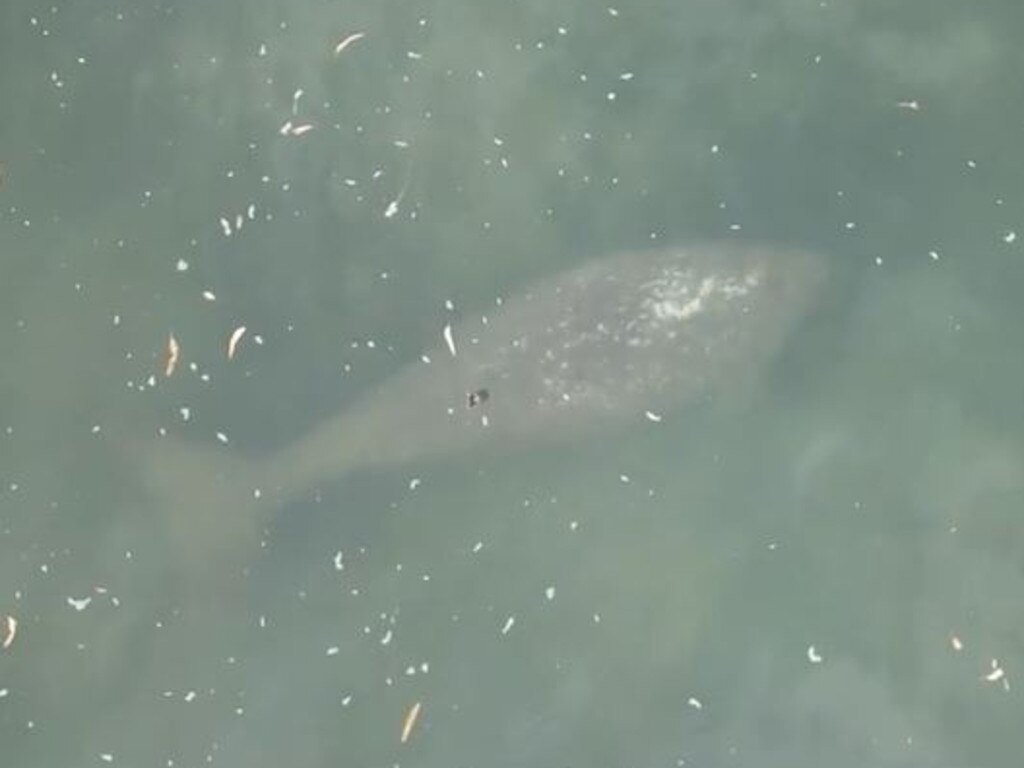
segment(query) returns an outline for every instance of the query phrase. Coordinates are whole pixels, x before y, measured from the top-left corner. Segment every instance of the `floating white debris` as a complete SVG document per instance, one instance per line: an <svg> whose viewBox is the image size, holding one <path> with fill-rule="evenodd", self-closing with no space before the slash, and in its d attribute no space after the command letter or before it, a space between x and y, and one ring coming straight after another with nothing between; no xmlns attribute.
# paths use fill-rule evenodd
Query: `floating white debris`
<svg viewBox="0 0 1024 768"><path fill-rule="evenodd" d="M913 111L918 111L920 108L920 103L916 100L905 100L903 101L899 101L896 106L902 109Z"/></svg>
<svg viewBox="0 0 1024 768"><path fill-rule="evenodd" d="M5 626L3 639L0 643L0 648L7 650L12 646L17 632L18 622L14 616L6 615L4 622Z"/></svg>
<svg viewBox="0 0 1024 768"><path fill-rule="evenodd" d="M412 60L419 60L423 58L421 54L417 52L411 51L407 51L407 57Z"/></svg>
<svg viewBox="0 0 1024 768"><path fill-rule="evenodd" d="M409 483L409 489L414 490L420 486L421 482L421 478L412 478Z"/></svg>
<svg viewBox="0 0 1024 768"><path fill-rule="evenodd" d="M816 664L822 662L823 658L819 653L814 645L810 645L807 650L807 656L809 661Z"/></svg>
<svg viewBox="0 0 1024 768"><path fill-rule="evenodd" d="M938 252L934 250L929 250L928 254L932 259L937 261L940 258Z"/></svg>
<svg viewBox="0 0 1024 768"><path fill-rule="evenodd" d="M501 635L507 635L514 625L515 621L515 617L510 615L506 620L501 630Z"/></svg>
<svg viewBox="0 0 1024 768"><path fill-rule="evenodd" d="M304 90L300 88L294 91L292 99L292 114L297 116L298 110L298 103L301 98L304 94Z"/></svg>
<svg viewBox="0 0 1024 768"><path fill-rule="evenodd" d="M390 202L385 210L384 214L385 218L390 218L394 216L398 211L399 207L399 201L396 199Z"/></svg>
<svg viewBox="0 0 1024 768"><path fill-rule="evenodd" d="M410 708L404 717L400 737L400 743L406 743L411 735L421 710L422 705L420 701L416 701Z"/></svg>
<svg viewBox="0 0 1024 768"><path fill-rule="evenodd" d="M236 328L230 336L227 345L227 358L230 360L234 358L238 344L246 332L246 326L243 325Z"/></svg>
<svg viewBox="0 0 1024 768"><path fill-rule="evenodd" d="M701 701L695 697L688 697L687 704L691 707L697 710L703 710L703 705Z"/></svg>
<svg viewBox="0 0 1024 768"><path fill-rule="evenodd" d="M1017 236L1016 232L1011 230L1006 233L1003 237L1003 241L1008 244L1012 244L1016 240Z"/></svg>
<svg viewBox="0 0 1024 768"><path fill-rule="evenodd" d="M303 135L308 132L312 130L314 126L309 123L306 123L294 126L291 130L291 135L298 137Z"/></svg>
<svg viewBox="0 0 1024 768"><path fill-rule="evenodd" d="M450 324L446 324L443 330L443 336L450 352L454 358L456 355L456 350L453 338L452 329Z"/></svg>
<svg viewBox="0 0 1024 768"><path fill-rule="evenodd" d="M223 444L227 444L229 441L227 435L223 432L217 432L216 435L217 440Z"/></svg>
<svg viewBox="0 0 1024 768"><path fill-rule="evenodd" d="M389 644L393 637L393 631L389 628L381 639L380 644L385 646Z"/></svg>
<svg viewBox="0 0 1024 768"><path fill-rule="evenodd" d="M204 300L212 302L216 300L216 296L213 291L207 290L202 291L202 297Z"/></svg>
<svg viewBox="0 0 1024 768"><path fill-rule="evenodd" d="M231 236L232 232L231 224L229 220L222 216L219 221L222 231L225 236Z"/></svg>
<svg viewBox="0 0 1024 768"><path fill-rule="evenodd" d="M84 610L88 607L92 600L93 599L89 596L79 599L68 597L67 600L68 604L76 610L80 612Z"/></svg>
<svg viewBox="0 0 1024 768"><path fill-rule="evenodd" d="M255 204L250 203L248 207L246 212L247 218L251 221L255 219L256 208Z"/></svg>
<svg viewBox="0 0 1024 768"><path fill-rule="evenodd" d="M332 646L327 649L326 654L328 657L337 655L340 650L338 646Z"/></svg>
<svg viewBox="0 0 1024 768"><path fill-rule="evenodd" d="M189 263L183 258L179 258L176 264L176 270L179 272L186 272L189 268Z"/></svg>
<svg viewBox="0 0 1024 768"><path fill-rule="evenodd" d="M556 593L556 590L554 586L550 586L545 589L545 596L548 601L552 601L555 597Z"/></svg>
<svg viewBox="0 0 1024 768"><path fill-rule="evenodd" d="M997 659L994 658L990 660L991 671L985 675L983 679L988 682L997 682L1003 679L1005 675L1005 671L1000 665Z"/></svg>
<svg viewBox="0 0 1024 768"><path fill-rule="evenodd" d="M663 417L661 415L651 411L648 409L645 413L645 417L650 421L656 423L660 423Z"/></svg>
<svg viewBox="0 0 1024 768"><path fill-rule="evenodd" d="M189 421L191 415L190 408L186 406L179 407L179 412L180 416L183 421Z"/></svg>
<svg viewBox="0 0 1024 768"><path fill-rule="evenodd" d="M962 650L963 644L961 640L956 634L950 636L950 643L953 650L958 652Z"/></svg>
<svg viewBox="0 0 1024 768"><path fill-rule="evenodd" d="M293 128L293 124L291 120L284 123L279 130L280 135L291 135Z"/></svg>
<svg viewBox="0 0 1024 768"><path fill-rule="evenodd" d="M336 552L333 558L333 564L336 571L341 571L344 569L343 558L343 552L340 550Z"/></svg>
<svg viewBox="0 0 1024 768"><path fill-rule="evenodd" d="M170 377L174 372L180 356L180 345L173 333L169 334L164 357L164 371L165 377Z"/></svg>
<svg viewBox="0 0 1024 768"><path fill-rule="evenodd" d="M338 55L344 51L349 46L353 43L365 37L365 33L357 32L348 35L336 44L334 50L334 54Z"/></svg>

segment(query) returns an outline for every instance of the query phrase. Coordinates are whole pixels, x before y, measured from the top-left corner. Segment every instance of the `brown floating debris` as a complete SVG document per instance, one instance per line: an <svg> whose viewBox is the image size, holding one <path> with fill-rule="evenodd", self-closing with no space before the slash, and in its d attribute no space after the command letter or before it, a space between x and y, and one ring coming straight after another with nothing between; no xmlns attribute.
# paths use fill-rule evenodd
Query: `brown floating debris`
<svg viewBox="0 0 1024 768"><path fill-rule="evenodd" d="M334 49L334 54L338 55L345 50L348 46L357 41L365 36L365 33L357 32L348 35L337 43Z"/></svg>
<svg viewBox="0 0 1024 768"><path fill-rule="evenodd" d="M413 729L416 723L421 710L422 703L418 700L410 708L404 718L401 732L400 741L403 744L407 743L411 735Z"/></svg>
<svg viewBox="0 0 1024 768"><path fill-rule="evenodd" d="M164 357L164 372L166 377L170 377L174 373L180 354L180 346L178 341L173 334L169 334Z"/></svg>
<svg viewBox="0 0 1024 768"><path fill-rule="evenodd" d="M0 648L6 650L10 648L14 641L18 624L17 620L14 616L8 615L4 617L4 633L2 642L0 642Z"/></svg>
<svg viewBox="0 0 1024 768"><path fill-rule="evenodd" d="M247 330L245 326L239 326L234 330L229 338L227 346L227 357L230 361L235 355L237 346L243 337Z"/></svg>

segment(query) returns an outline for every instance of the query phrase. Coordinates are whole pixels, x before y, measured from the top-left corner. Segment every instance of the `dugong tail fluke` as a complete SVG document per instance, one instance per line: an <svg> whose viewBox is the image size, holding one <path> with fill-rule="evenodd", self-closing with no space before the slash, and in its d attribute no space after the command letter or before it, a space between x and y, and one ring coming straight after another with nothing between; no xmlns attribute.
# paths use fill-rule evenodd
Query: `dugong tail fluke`
<svg viewBox="0 0 1024 768"><path fill-rule="evenodd" d="M467 319L444 332L445 343L355 400L353 404L277 454L250 463L232 459L226 451L176 445L166 438L144 455L146 480L173 513L168 525L171 541L192 553L198 567L224 547L256 543L273 509L311 489L361 467L391 466L463 450L483 442L506 444L571 439L583 430L642 420L645 411L664 411L707 396L734 382L754 380L813 304L825 274L825 260L807 251L726 242L621 254L592 261L548 279L495 305L492 314Z"/></svg>

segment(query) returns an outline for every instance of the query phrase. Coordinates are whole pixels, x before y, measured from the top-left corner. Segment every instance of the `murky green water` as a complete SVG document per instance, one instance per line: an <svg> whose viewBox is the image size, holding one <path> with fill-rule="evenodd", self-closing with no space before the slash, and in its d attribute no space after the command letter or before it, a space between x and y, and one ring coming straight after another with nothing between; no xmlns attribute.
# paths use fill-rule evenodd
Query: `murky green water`
<svg viewBox="0 0 1024 768"><path fill-rule="evenodd" d="M1007 766L1019 755L1024 457L1024 304L1024 153L1020 148L1021 13L1016 3L654 2L611 7L574 3L83 2L67 7L13 0L0 9L0 608L0 641L0 750L3 766L657 766ZM755 369L724 396L571 441L486 447L338 477L277 508L204 496L205 458L154 490L143 469L162 440L181 440L233 467L279 451L438 345L444 325L530 283L608 253L701 240L759 242L817 250L832 268L816 310L766 368ZM164 376L169 335L181 345L174 375ZM416 701L421 709L403 745L402 722ZM226 340L239 325L247 329L230 361Z"/></svg>

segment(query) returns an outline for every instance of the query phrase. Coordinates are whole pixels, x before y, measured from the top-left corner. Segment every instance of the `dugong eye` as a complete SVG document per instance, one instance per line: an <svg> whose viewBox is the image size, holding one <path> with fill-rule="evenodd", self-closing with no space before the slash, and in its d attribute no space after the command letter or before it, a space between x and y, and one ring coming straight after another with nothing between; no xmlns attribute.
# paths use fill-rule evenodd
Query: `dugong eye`
<svg viewBox="0 0 1024 768"><path fill-rule="evenodd" d="M489 397L489 392L486 388L482 388L469 393L467 397L467 405L471 408L481 404L487 401Z"/></svg>

